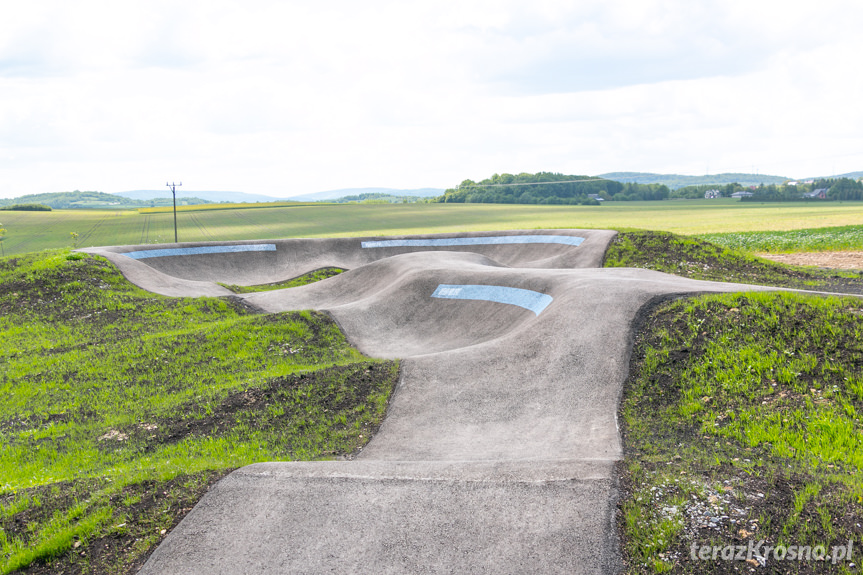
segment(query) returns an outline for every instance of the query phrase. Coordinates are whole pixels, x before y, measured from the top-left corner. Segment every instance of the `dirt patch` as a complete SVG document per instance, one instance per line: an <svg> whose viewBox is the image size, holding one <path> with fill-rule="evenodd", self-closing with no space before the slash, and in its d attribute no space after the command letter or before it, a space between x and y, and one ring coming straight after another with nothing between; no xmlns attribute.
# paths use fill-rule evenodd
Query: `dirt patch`
<svg viewBox="0 0 863 575"><path fill-rule="evenodd" d="M854 562L842 561L836 564L829 560L777 561L773 550L779 545L795 544L777 534L785 522L793 515L810 529L814 539L828 542L825 549L828 553L838 541L830 537L822 525L822 514L826 511L832 518L832 529L840 531L854 542L854 558L860 558L855 548L863 533L855 504L849 502L845 486L837 483L825 485L817 499L806 502L798 512L794 510L796 497L812 479L806 475L781 471L766 477L744 473L727 465L713 471L713 476L693 473L680 461L672 461L673 466L682 468L679 481L660 484L650 493L651 503L667 517L679 519L683 523L682 536L657 557L670 565L673 573L724 575L744 573L759 573L808 575L856 572ZM637 482L621 463L618 467L623 498L634 498ZM623 551L629 566L628 574L654 573L653 567L641 564L624 545ZM704 547L715 547L726 554L733 549L734 558L711 553L707 559L692 556ZM662 462L644 467L644 474L667 471L669 463ZM672 497L681 495L683 503L671 503ZM618 515L619 529L624 530L622 516Z"/></svg>
<svg viewBox="0 0 863 575"><path fill-rule="evenodd" d="M830 252L809 252L782 254L762 253L756 254L760 257L780 263L793 265L808 266L831 269L840 269L863 270L863 251L832 251Z"/></svg>

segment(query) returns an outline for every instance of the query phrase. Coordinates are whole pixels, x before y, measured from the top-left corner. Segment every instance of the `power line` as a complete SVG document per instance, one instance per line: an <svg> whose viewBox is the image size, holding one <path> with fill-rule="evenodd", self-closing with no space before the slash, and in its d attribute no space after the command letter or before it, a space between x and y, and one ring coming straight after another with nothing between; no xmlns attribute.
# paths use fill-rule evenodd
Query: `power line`
<svg viewBox="0 0 863 575"><path fill-rule="evenodd" d="M166 183L166 186L170 187L172 191L173 197L173 203L174 223L175 239L175 243L178 243L177 228L176 198L176 186L182 186L182 181L178 184L170 183L171 184Z"/></svg>
<svg viewBox="0 0 863 575"><path fill-rule="evenodd" d="M520 183L512 182L514 183L496 184L489 184L475 183L474 186L481 187L492 187L515 186L547 185L552 184L581 183L585 182L606 181L612 181L605 178L594 178L592 179L573 180L563 181L533 182ZM458 189L462 189L460 185ZM471 187L470 185L465 187Z"/></svg>

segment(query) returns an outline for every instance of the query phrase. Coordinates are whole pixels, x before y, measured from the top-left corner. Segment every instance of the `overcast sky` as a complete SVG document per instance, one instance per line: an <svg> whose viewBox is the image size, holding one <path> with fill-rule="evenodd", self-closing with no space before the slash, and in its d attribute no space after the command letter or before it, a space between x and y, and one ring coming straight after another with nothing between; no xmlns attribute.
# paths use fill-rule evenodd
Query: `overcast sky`
<svg viewBox="0 0 863 575"><path fill-rule="evenodd" d="M863 4L857 0L804 2L749 0L408 0L336 0L4 1L0 23L0 197L78 189L111 192L164 187L166 180L183 181L183 191L228 190L286 196L347 187L442 188L500 173L548 171L588 175L619 171L701 174L740 171L803 177L863 170L863 72Z"/></svg>

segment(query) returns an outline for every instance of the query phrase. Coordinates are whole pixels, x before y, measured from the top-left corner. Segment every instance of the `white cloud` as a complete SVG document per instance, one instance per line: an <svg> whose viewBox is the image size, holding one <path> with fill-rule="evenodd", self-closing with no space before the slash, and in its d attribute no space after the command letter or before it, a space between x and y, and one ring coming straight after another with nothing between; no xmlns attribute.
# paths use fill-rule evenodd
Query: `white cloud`
<svg viewBox="0 0 863 575"><path fill-rule="evenodd" d="M863 81L854 64L863 43L857 27L863 8L849 1L827 0L811 6L762 0L697 2L674 0L579 2L506 0L322 3L259 1L114 2L110 1L16 3L0 22L0 112L0 196L73 189L115 191L160 186L164 178L183 180L185 189L229 189L284 195L355 186L442 187L493 173L546 170L590 174L614 170L674 171L691 173L759 170L798 177L863 168L863 137L856 128L863 119L857 98Z"/></svg>

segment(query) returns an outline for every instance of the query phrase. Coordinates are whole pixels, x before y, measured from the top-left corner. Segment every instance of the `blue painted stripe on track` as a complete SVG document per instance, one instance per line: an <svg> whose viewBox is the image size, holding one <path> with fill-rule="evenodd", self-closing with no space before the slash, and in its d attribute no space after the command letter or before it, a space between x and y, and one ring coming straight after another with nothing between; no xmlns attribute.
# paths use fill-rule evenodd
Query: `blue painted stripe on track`
<svg viewBox="0 0 863 575"><path fill-rule="evenodd" d="M536 291L502 286L480 285L458 285L440 284L434 292L431 297L448 299L481 300L516 305L534 312L538 316L554 299L550 296Z"/></svg>
<svg viewBox="0 0 863 575"><path fill-rule="evenodd" d="M143 259L157 257L194 255L220 253L256 252L265 251L276 251L276 244L247 244L245 245L203 246L204 247L181 248L171 248L135 251L121 254L134 259Z"/></svg>
<svg viewBox="0 0 863 575"><path fill-rule="evenodd" d="M402 239L371 241L365 241L361 243L362 248L409 247L462 246L473 245L527 244L541 243L579 246L585 238L575 236L553 235L509 235L504 236L469 237L424 239Z"/></svg>

